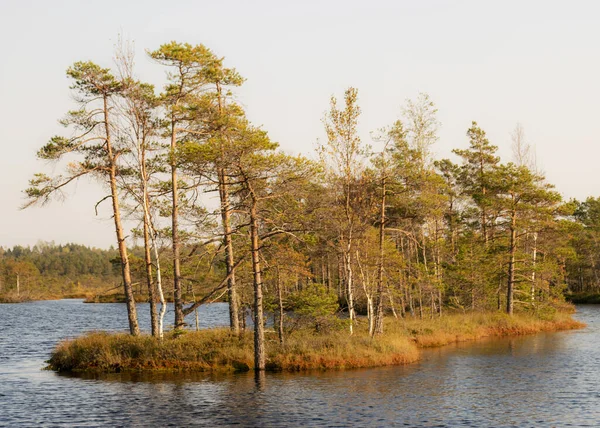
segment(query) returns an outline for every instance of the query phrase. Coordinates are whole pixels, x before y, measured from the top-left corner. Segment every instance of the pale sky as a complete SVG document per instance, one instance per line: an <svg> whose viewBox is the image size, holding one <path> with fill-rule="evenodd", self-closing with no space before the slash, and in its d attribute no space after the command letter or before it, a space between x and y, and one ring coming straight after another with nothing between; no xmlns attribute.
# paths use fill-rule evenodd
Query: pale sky
<svg viewBox="0 0 600 428"><path fill-rule="evenodd" d="M286 151L310 154L323 133L321 120L332 94L340 97L348 86L358 87L361 110L361 136L368 143L369 133L398 119L405 100L426 91L439 108L440 140L433 149L439 157L449 157L451 149L467 147L466 131L475 119L499 148L504 161L511 160L510 133L518 121L524 126L528 142L536 147L538 164L565 198L600 196L600 182L597 178L600 155L600 1L507 1L372 1L154 1L58 1L0 0L0 145L0 246L33 245L39 240L107 247L114 243L114 227L106 212L95 217L94 204L106 194L96 184L83 181L70 189L68 200L18 211L28 180L35 171L51 172L52 168L35 158L35 152L53 135L64 131L56 122L73 106L64 70L76 60L90 60L111 68L113 47L119 33L136 42L138 77L159 85L165 72L146 58L144 52L172 40L207 45L248 80L238 94L254 124L261 124Z"/></svg>

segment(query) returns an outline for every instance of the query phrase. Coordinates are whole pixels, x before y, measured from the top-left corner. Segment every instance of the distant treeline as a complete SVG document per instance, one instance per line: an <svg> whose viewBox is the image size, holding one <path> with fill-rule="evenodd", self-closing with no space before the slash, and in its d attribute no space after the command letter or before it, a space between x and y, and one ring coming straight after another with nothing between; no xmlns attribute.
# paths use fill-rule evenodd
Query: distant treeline
<svg viewBox="0 0 600 428"><path fill-rule="evenodd" d="M113 265L117 254L114 249L104 250L77 244L56 245L43 242L31 247L16 246L6 249L0 247L0 293L17 292L17 286L20 295L39 298L54 297L60 297L73 294L84 294L119 282L119 273Z"/></svg>
<svg viewBox="0 0 600 428"><path fill-rule="evenodd" d="M19 280L20 293L25 297L34 298L54 298L75 296L86 297L96 294L112 294L122 292L121 263L117 249L102 249L71 243L57 245L51 242L40 242L33 246L15 246L11 248L0 247L0 294L17 293L17 276ZM202 294L207 287L213 286L224 267L213 259L211 267L194 256L195 251L193 247L183 247L191 257L183 257L182 269L187 283L184 293L189 300L195 294ZM135 294L148 295L148 289L143 284L144 274L143 247L131 247L129 255ZM168 280L172 280L172 269L168 269L169 255L161 250L161 257L167 267L162 274Z"/></svg>
<svg viewBox="0 0 600 428"><path fill-rule="evenodd" d="M83 275L110 276L117 274L111 261L119 255L113 248L105 250L72 243L56 245L52 243L41 242L31 247L16 246L12 248L5 249L0 247L0 259L4 265L14 263L30 264L30 270L35 268L40 275L49 276L70 276L77 277Z"/></svg>

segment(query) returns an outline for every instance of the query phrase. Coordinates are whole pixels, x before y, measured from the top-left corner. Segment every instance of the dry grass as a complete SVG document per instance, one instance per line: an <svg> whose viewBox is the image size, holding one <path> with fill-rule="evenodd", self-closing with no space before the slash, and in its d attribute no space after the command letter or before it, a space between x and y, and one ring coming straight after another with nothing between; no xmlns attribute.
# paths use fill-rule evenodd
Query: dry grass
<svg viewBox="0 0 600 428"><path fill-rule="evenodd" d="M283 347L270 343L267 349L268 353L268 369L275 370L296 371L314 369L335 369L369 367L404 364L412 363L419 359L418 349L408 336L400 335L385 335L372 339L363 331L358 331L351 337L345 330L327 334L315 334L311 331L299 331L289 337Z"/></svg>
<svg viewBox="0 0 600 428"><path fill-rule="evenodd" d="M370 367L413 363L419 359L419 348L441 346L452 343L492 336L520 335L540 332L582 328L584 324L574 321L567 313L557 313L546 319L524 314L509 316L499 313L473 313L469 314L449 315L431 320L387 320L385 334L371 339L360 325L352 337L345 330L319 334L306 330L296 331L287 338L284 346L279 345L276 335L272 331L267 333L267 369L272 370L296 371L315 369L334 369ZM62 371L102 371L106 372L151 370L200 371L245 371L253 368L253 342L251 332L236 336L226 329L212 329L180 334L169 333L162 342L147 335L135 337L126 334L92 333L58 344L49 361L49 368Z"/></svg>
<svg viewBox="0 0 600 428"><path fill-rule="evenodd" d="M569 313L559 312L546 319L542 319L533 315L525 314L520 314L509 316L503 313L495 312L491 313L473 313L449 315L431 320L409 320L395 324L394 328L404 330L406 334L410 335L420 348L441 346L452 343L479 339L484 337L501 336L510 336L530 334L541 332L577 329L585 327L585 324L572 319Z"/></svg>
<svg viewBox="0 0 600 428"><path fill-rule="evenodd" d="M22 295L18 296L16 295L18 294L10 292L12 293L8 293L0 294L0 303L20 303L31 300L27 297L29 296Z"/></svg>
<svg viewBox="0 0 600 428"><path fill-rule="evenodd" d="M252 360L252 338L248 333L237 337L225 329L214 329L197 332L189 332L182 334L167 334L162 342L148 335L134 337L123 333L117 334L102 332L93 332L72 340L61 342L52 354L49 364L50 368L63 371L104 371L108 372L126 370L191 370L195 371L222 370L248 370Z"/></svg>
<svg viewBox="0 0 600 428"><path fill-rule="evenodd" d="M58 295L48 292L25 292L18 295L13 291L8 292L0 294L0 303L19 303L35 301L40 300L57 300L63 298L62 296Z"/></svg>

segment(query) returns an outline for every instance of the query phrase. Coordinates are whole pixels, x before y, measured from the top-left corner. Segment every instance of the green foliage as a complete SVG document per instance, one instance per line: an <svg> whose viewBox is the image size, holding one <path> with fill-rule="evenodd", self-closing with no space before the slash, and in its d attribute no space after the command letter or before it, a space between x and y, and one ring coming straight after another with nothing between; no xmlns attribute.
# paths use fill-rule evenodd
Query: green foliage
<svg viewBox="0 0 600 428"><path fill-rule="evenodd" d="M336 316L335 316L339 307L337 297L334 293L326 289L325 285L319 284L310 284L301 290L290 294L287 299L287 305L289 310L293 311L294 318L302 325L311 325L317 331L321 331L325 329L334 328L340 325Z"/></svg>

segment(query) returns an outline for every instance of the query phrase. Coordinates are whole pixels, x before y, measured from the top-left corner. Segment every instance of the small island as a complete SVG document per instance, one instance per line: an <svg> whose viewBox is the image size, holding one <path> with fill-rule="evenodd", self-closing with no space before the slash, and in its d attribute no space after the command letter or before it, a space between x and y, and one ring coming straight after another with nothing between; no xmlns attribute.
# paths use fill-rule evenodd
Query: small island
<svg viewBox="0 0 600 428"><path fill-rule="evenodd" d="M351 336L339 328L319 332L306 327L288 334L283 343L274 331L265 331L265 371L294 371L361 368L408 364L418 361L421 348L437 347L454 343L496 336L512 336L581 328L586 325L572 319L569 314L559 312L546 319L524 314L510 316L499 313L477 313L461 315L448 315L430 320L386 320L387 330L375 339L370 337L364 325ZM87 372L166 371L233 372L255 370L253 333L244 331L237 336L228 329L208 329L210 330L170 332L161 340L148 335L133 336L124 333L120 334L96 332L60 343L48 362L48 369L59 371Z"/></svg>
<svg viewBox="0 0 600 428"><path fill-rule="evenodd" d="M203 44L169 42L148 53L149 60L164 70L168 81L161 91L136 76L132 46L122 41L116 45L114 69L88 61L75 62L67 71L76 105L60 122L68 129L39 148L37 158L65 167L62 171L38 172L31 178L23 208L46 204L83 176L97 180L109 193L95 205L110 204L116 247L107 250L41 243L33 248L15 247L1 252L2 280L0 302L79 297L90 303L123 303L130 334L97 332L60 343L50 358L48 368L59 371L192 370L217 371L338 369L411 363L419 359L419 349L485 337L525 334L579 328L582 324L570 318L573 308L564 298L590 292L597 284L597 269L588 263L599 234L600 198L566 202L540 172L522 126L518 123L511 134L514 159L504 163L483 129L474 120L466 131L465 146L453 149L454 159L438 159L432 154L440 126L437 107L426 93L406 102L398 118L371 135L370 141L361 140L359 125L362 112L358 89L349 87L340 99L332 95L323 119L324 135L313 154L299 155L283 151L263 128L252 123L234 94L246 80L220 56ZM186 327L203 324L196 309L211 302L227 302L229 313L229 328L192 331ZM140 307L150 312L150 334L142 334L138 320ZM169 301L172 305L173 320L165 318ZM130 231L125 220L137 224Z"/></svg>

